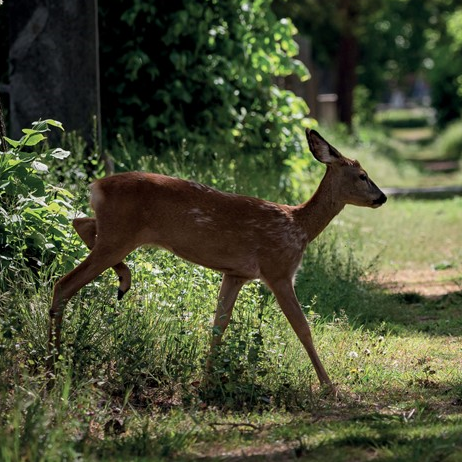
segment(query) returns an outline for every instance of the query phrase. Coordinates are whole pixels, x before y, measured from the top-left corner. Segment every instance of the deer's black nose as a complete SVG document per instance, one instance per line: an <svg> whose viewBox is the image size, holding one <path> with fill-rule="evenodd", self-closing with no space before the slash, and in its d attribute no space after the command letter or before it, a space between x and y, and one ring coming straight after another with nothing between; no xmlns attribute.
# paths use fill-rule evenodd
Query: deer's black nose
<svg viewBox="0 0 462 462"><path fill-rule="evenodd" d="M387 198L385 194L383 192L380 197L374 200L374 205L383 205L387 200Z"/></svg>

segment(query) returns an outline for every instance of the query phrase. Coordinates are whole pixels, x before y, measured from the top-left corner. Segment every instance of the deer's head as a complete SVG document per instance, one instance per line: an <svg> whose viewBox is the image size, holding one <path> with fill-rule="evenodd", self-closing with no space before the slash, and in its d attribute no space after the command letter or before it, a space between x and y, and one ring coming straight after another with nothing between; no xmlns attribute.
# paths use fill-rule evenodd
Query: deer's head
<svg viewBox="0 0 462 462"><path fill-rule="evenodd" d="M375 208L379 207L386 202L387 198L385 195L369 177L367 173L356 160L352 160L344 156L335 148L331 145L316 131L307 129L306 133L309 146L312 153L315 158L327 166L327 171L323 181L329 183L334 198L344 204L348 204Z"/></svg>

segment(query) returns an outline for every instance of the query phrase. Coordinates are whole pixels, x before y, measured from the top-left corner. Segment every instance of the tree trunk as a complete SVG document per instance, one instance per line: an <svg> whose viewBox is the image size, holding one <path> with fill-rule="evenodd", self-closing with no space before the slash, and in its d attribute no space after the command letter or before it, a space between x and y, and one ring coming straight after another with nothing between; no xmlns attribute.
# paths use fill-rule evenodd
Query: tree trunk
<svg viewBox="0 0 462 462"><path fill-rule="evenodd" d="M345 124L351 132L352 127L353 107L353 95L356 82L356 70L358 58L358 42L355 34L357 13L355 9L355 0L341 0L341 33L337 61L337 91L338 99L337 103L338 117L340 122Z"/></svg>
<svg viewBox="0 0 462 462"><path fill-rule="evenodd" d="M7 144L3 137L6 136L6 130L4 118L3 108L2 103L0 98L0 150L4 152L8 151L7 150Z"/></svg>

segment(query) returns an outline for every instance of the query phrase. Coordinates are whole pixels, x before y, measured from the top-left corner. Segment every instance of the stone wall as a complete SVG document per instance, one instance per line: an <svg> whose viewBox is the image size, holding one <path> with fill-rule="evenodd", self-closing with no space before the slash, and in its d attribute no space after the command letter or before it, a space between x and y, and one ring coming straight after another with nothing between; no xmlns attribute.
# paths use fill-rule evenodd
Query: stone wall
<svg viewBox="0 0 462 462"><path fill-rule="evenodd" d="M100 120L98 52L97 0L15 0L9 3L10 25L9 79L10 119L11 137L19 137L21 128L30 126L31 122L40 118L51 118L61 121L67 131L76 130L82 134L88 143L93 143L94 117ZM100 143L100 128L98 123L96 142Z"/></svg>

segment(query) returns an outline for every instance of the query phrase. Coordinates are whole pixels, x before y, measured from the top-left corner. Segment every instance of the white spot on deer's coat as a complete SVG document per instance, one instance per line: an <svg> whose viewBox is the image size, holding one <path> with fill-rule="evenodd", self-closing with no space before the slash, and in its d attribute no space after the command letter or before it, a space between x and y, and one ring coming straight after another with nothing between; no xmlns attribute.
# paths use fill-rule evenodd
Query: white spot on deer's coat
<svg viewBox="0 0 462 462"><path fill-rule="evenodd" d="M209 187L199 183L197 183L193 181L189 181L189 184L194 188L203 191L207 191L211 189Z"/></svg>
<svg viewBox="0 0 462 462"><path fill-rule="evenodd" d="M214 221L212 217L204 215L205 216L200 216L195 219L196 223L205 225L212 224Z"/></svg>
<svg viewBox="0 0 462 462"><path fill-rule="evenodd" d="M196 224L203 225L209 225L213 223L214 223L214 219L202 210L198 208L193 208L188 212L189 214L194 216L194 220Z"/></svg>

